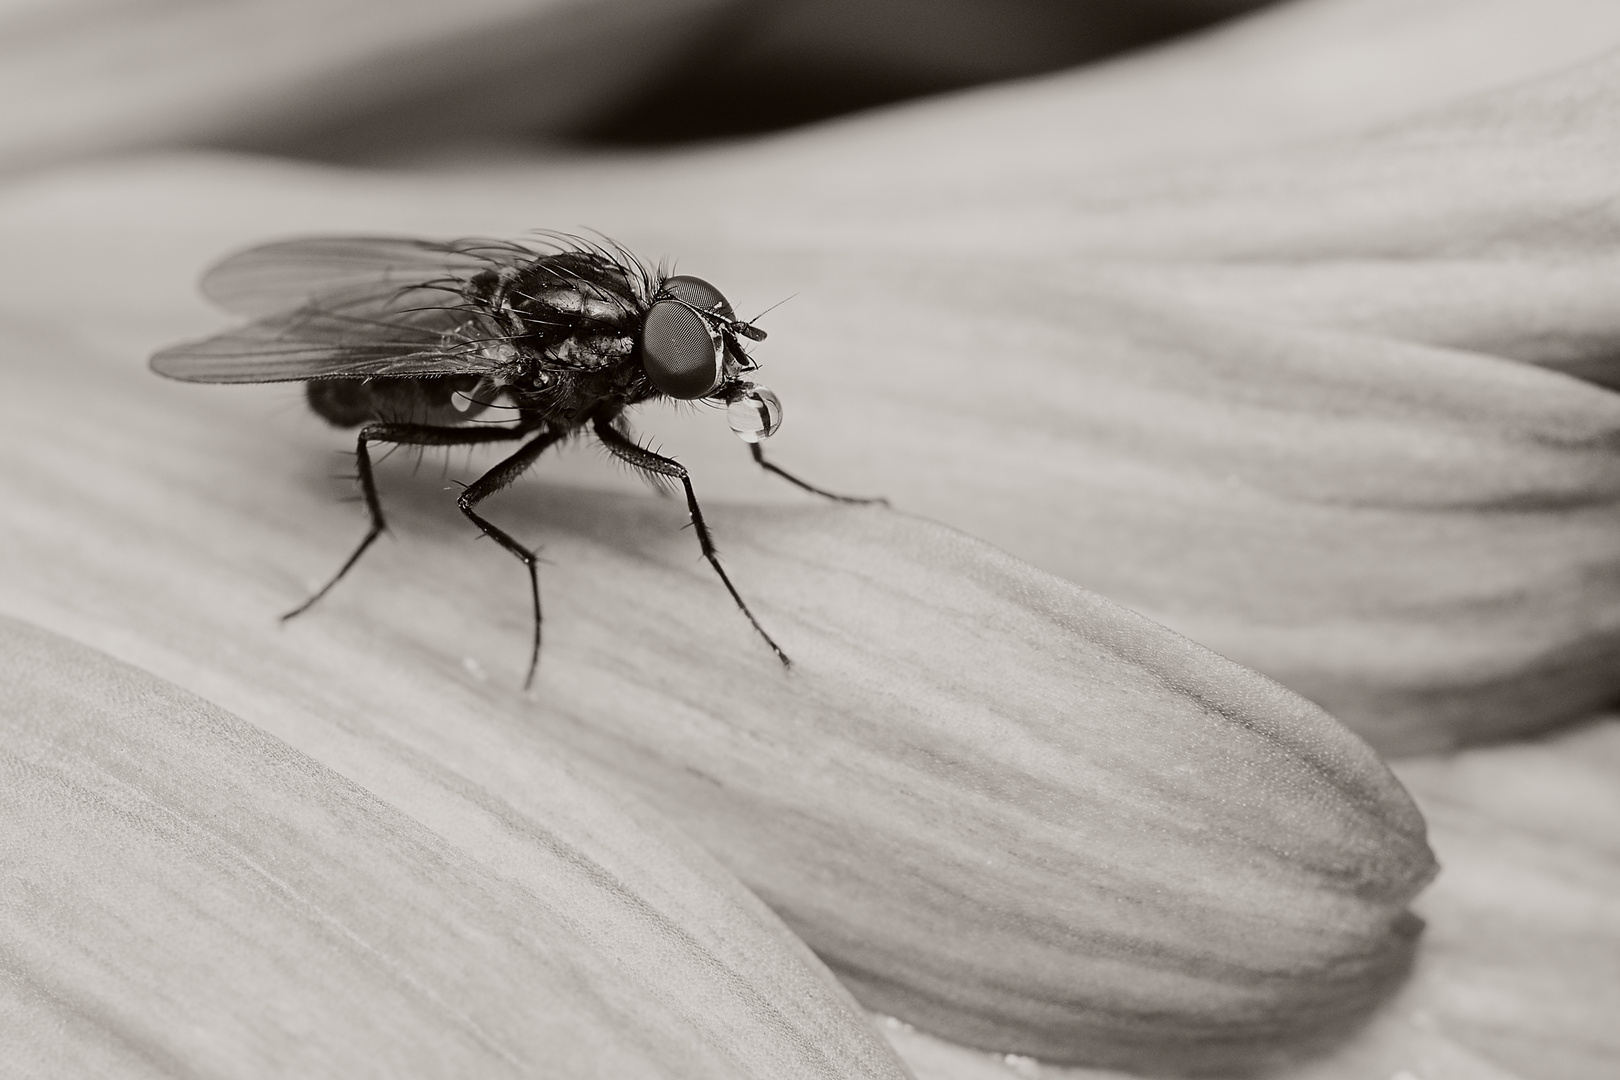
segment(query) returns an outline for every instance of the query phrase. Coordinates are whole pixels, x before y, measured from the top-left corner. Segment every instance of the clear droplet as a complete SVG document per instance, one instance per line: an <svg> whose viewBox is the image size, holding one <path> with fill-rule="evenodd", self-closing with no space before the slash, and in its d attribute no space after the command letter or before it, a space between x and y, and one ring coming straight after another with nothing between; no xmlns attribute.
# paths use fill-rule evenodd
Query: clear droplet
<svg viewBox="0 0 1620 1080"><path fill-rule="evenodd" d="M727 418L732 429L740 439L748 443L757 443L773 435L782 423L782 407L779 399L772 391L764 387L752 386L731 400L727 406Z"/></svg>

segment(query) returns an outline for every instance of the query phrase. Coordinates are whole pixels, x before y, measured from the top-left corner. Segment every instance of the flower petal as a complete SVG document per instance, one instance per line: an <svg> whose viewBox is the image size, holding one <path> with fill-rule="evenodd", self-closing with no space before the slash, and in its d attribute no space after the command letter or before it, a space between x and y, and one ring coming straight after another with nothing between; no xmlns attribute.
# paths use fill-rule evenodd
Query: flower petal
<svg viewBox="0 0 1620 1080"><path fill-rule="evenodd" d="M28 625L0 618L0 727L4 727L0 919L13 995L8 1014L8 1067L62 1074L386 1075L612 1077L902 1077L905 1073L845 997L786 930L704 857L559 768L543 780L568 792L571 815L539 822L452 785L432 766L395 759L417 787L413 818L235 717L127 665ZM371 768L385 765L387 749L372 751Z"/></svg>
<svg viewBox="0 0 1620 1080"><path fill-rule="evenodd" d="M1605 365L1615 309L1606 303L1607 255L1567 226L1568 213L1597 201L1615 166L1601 137L1557 134L1561 108L1597 117L1620 73L1601 65L1365 139L1223 168L1142 178L1130 188L1095 180L1067 195L964 205L981 219L968 236L1030 216L1051 234L1038 254L1014 260L897 248L878 256L848 240L873 220L814 221L815 245L793 215L730 205L744 163L792 159L780 145L631 166L602 161L461 175L338 174L210 159L59 178L13 192L9 245L41 270L36 305L77 321L144 319L176 301L146 266L195 261L265 230L343 221L359 229L516 230L532 220L535 193L646 251L673 250L718 281L745 283L742 306L798 294L770 316L774 335L760 357L789 414L779 445L785 461L835 487L857 476L904 508L949 522L1121 601L1321 702L1390 754L1485 740L1566 720L1620 695L1613 655L1620 638L1613 453L1617 409L1609 392L1424 338L1592 372ZM700 416L652 421L717 497L763 497L724 431ZM62 282L91 260L121 286L88 311ZM1442 177L1447 146L1465 149L1481 182L1457 197ZM1549 224L1525 199L1515 177L1546 174L1535 189L1561 210ZM1409 304L1364 257L1379 243L1413 299ZM1428 238L1389 247L1414 219ZM1085 268L1054 255L1054 246L1095 257Z"/></svg>
<svg viewBox="0 0 1620 1080"><path fill-rule="evenodd" d="M1574 717L1620 696L1620 469L1620 398L1583 382L1496 357L1222 314L1076 276L1060 284L937 257L930 266L847 268L821 278L816 297L779 316L783 376L771 378L794 414L780 436L781 453L814 477L860 476L904 507L960 526L1104 594L1282 681L1328 708L1388 753L1493 739ZM1017 314L1005 326L985 317L994 311ZM950 303L970 287L973 304Z"/></svg>
<svg viewBox="0 0 1620 1080"><path fill-rule="evenodd" d="M1089 184L1085 189L1025 200L1021 212L1042 223L1030 244L1110 264L1110 274L1199 305L1526 360L1614 384L1620 317L1609 298L1620 268L1614 249L1613 177L1620 152L1603 121L1620 113L1620 59L1611 56L1557 76L1413 117L1377 130L1271 153Z"/></svg>
<svg viewBox="0 0 1620 1080"><path fill-rule="evenodd" d="M1398 767L1428 816L1447 871L1418 905L1433 929L1412 980L1395 1007L1524 1077L1604 1077L1620 1057L1620 1035L1612 1020L1620 1011L1620 758L1620 720L1611 714L1569 731L1518 745L1474 749L1454 756L1414 759Z"/></svg>
<svg viewBox="0 0 1620 1080"><path fill-rule="evenodd" d="M1417 925L1403 909L1433 871L1419 816L1372 751L1329 717L1288 691L1108 602L943 527L878 509L708 508L734 580L797 663L784 672L701 561L678 503L544 487L490 505L494 519L546 553L547 642L534 701L519 696L528 614L517 564L493 546L469 547L440 482L383 471L391 521L413 543L377 550L324 605L277 632L273 616L301 598L296 573L321 574L353 543L350 520L330 507L328 441L274 428L252 392L170 385L114 359L14 333L10 345L54 360L20 370L0 408L5 454L19 466L0 480L15 523L0 545L0 591L14 610L92 641L197 690L403 806L407 787L371 762L370 739L405 745L493 797L548 821L552 737L621 773L760 892L871 1004L967 1041L1055 1058L1177 1068L1201 1061L1243 1062L1334 1037L1370 1010L1406 970ZM73 371L75 441L54 438L55 420L33 407Z"/></svg>
<svg viewBox="0 0 1620 1080"><path fill-rule="evenodd" d="M1539 741L1405 761L1397 767L1429 819L1431 838L1446 870L1416 905L1430 924L1413 978L1355 1040L1321 1058L1291 1065L1276 1074L1289 1080L1364 1080L1369 1077L1421 1077L1425 1080L1512 1080L1523 1077L1595 1080L1611 1075L1620 1047L1612 1019L1620 1010L1620 847L1620 720L1612 716ZM1102 1075L976 1053L890 1022L884 1030L921 1080L1113 1080L1118 1074Z"/></svg>
<svg viewBox="0 0 1620 1080"><path fill-rule="evenodd" d="M9 171L59 159L204 140L234 145L312 143L342 132L354 143L388 146L390 122L468 139L489 132L493 112L501 129L565 130L610 109L703 32L717 0L627 3L602 0L471 0L451 6L429 0L233 0L123 0L117 3L73 2L25 5L0 17L0 164ZM410 121L390 114L409 108Z"/></svg>

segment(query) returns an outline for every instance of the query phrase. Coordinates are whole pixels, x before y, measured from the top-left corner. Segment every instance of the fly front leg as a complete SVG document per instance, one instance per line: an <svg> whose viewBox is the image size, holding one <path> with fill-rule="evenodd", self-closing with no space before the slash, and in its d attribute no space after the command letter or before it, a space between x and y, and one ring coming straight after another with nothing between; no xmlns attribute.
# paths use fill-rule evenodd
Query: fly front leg
<svg viewBox="0 0 1620 1080"><path fill-rule="evenodd" d="M855 497L836 494L810 484L765 459L761 445L757 442L749 444L753 460L766 471L775 474L802 489L817 495L836 501L855 504L875 504L889 505L886 497Z"/></svg>
<svg viewBox="0 0 1620 1080"><path fill-rule="evenodd" d="M371 442L380 442L401 445L440 446L476 445L523 438L533 431L533 427L500 428L496 427L470 428L400 423L378 423L365 426L358 435L356 453L358 478L371 522L366 535L333 577L301 604L280 617L284 621L303 613L323 597L344 577L387 526L378 495L369 448Z"/></svg>
<svg viewBox="0 0 1620 1080"><path fill-rule="evenodd" d="M756 631L772 650L784 666L791 666L791 660L760 624L733 584L720 562L710 533L698 504L688 470L676 461L642 447L613 427L611 421L599 417L593 421L594 430L606 448L617 457L637 469L678 480L683 486L693 526L699 540L702 554L717 574L732 598Z"/></svg>
<svg viewBox="0 0 1620 1080"><path fill-rule="evenodd" d="M565 432L544 432L491 469L464 490L458 499L458 507L480 530L524 563L530 579L533 616L533 636L530 663L525 681L525 689L531 686L536 673L541 642L542 613L538 581L538 557L534 552L520 544L510 535L475 512L474 506L512 483L528 469L546 448L565 437Z"/></svg>

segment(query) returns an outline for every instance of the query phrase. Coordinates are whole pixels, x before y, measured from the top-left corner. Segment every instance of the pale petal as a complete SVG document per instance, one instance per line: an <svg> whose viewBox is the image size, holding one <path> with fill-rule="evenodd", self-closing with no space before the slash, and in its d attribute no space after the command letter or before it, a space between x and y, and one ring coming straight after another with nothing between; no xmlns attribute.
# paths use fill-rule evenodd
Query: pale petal
<svg viewBox="0 0 1620 1080"><path fill-rule="evenodd" d="M1411 984L1394 1006L1522 1076L1577 1079L1609 1077L1620 1058L1620 1034L1613 1021L1620 1012L1620 720L1611 715L1583 727L1522 745L1475 749L1452 757L1416 759L1398 767L1428 816L1446 872L1418 904L1432 930Z"/></svg>
<svg viewBox="0 0 1620 1080"><path fill-rule="evenodd" d="M242 144L283 142L327 131L409 102L417 125L472 136L489 130L489 112L497 112L505 129L570 127L611 107L672 56L699 38L718 0L626 4L597 0L468 0L452 4L422 0L26 0L0 12L0 166L9 172L58 159L203 140Z"/></svg>
<svg viewBox="0 0 1620 1080"><path fill-rule="evenodd" d="M147 674L37 628L0 618L0 808L0 928L5 1067L25 1075L390 1077L403 1076L886 1078L906 1075L847 997L793 937L728 875L650 814L580 779L562 760L530 780L548 786L556 813L534 818L375 738L349 766L408 792L392 806L247 723Z"/></svg>
<svg viewBox="0 0 1620 1080"><path fill-rule="evenodd" d="M1502 362L1504 356L1601 373L1620 328L1608 296L1620 270L1591 234L1620 153L1603 134L1620 63L1605 63L1368 137L1257 160L966 205L961 244L1002 231L1039 244L1026 259L920 251L907 237L927 218L896 202L891 218L815 219L818 237L775 196L739 200L739 163L791 161L790 142L713 155L442 176L325 173L224 162L62 178L14 192L9 248L38 268L37 283L16 286L36 307L119 324L173 304L179 281L160 282L145 267L196 262L263 232L325 226L441 233L520 231L543 192L550 224L593 223L646 252L675 251L755 311L786 295L761 358L789 413L779 452L824 483L850 488L856 475L904 508L952 523L1123 602L1305 692L1392 753L1493 738L1575 716L1620 694L1613 654L1620 629L1613 467L1615 404L1609 392ZM723 429L703 417L652 421L718 496L762 497ZM90 259L120 287L96 292L93 309L56 284ZM892 249L875 255L851 239L870 226ZM207 325L200 317L150 341ZM1453 156L1471 180L1452 182Z"/></svg>
<svg viewBox="0 0 1620 1080"><path fill-rule="evenodd" d="M1109 274L1187 301L1266 319L1281 319L1460 348L1542 364L1612 384L1620 382L1615 360L1620 314L1609 300L1620 277L1613 178L1620 149L1608 122L1620 113L1620 56L1610 56L1571 72L1349 137L1270 154L1107 182L1024 202L1029 244L1110 264ZM994 228L1003 237L1017 226L1003 219Z"/></svg>
<svg viewBox="0 0 1620 1080"><path fill-rule="evenodd" d="M202 140L256 148L300 147L352 154L416 145L573 131L644 100L649 80L703 67L709 51L730 44L801 67L852 59L944 84L1016 74L1262 4L1257 0L1112 0L1076 14L1023 4L986 44L981 22L994 4L961 5L921 26L907 3L877 0L844 8L714 2L481 0L450 6L397 0L162 2L151 0L14 0L0 12L0 161L9 170L59 158ZM1559 67L1590 54L1620 27L1612 6L1597 0L1478 0L1466 6L1444 0L1320 1L1285 5L1107 67L995 92L968 109L958 100L941 112L925 105L897 126L882 119L867 129L873 148L846 132L818 147L805 161L823 170L850 150L877 149L889 168L935 189L982 176L987 161L1001 173L1100 166L1259 145L1322 130L1347 128ZM1119 102L1130 101L1134 122L1120 123Z"/></svg>
<svg viewBox="0 0 1620 1080"><path fill-rule="evenodd" d="M772 208L753 223L769 230L797 230L806 239L882 247L900 235L926 246L963 246L957 218L1028 221L1026 199L1047 210L1046 195L1074 191L1089 178L1151 166L1253 156L1276 147L1405 120L1424 110L1543 76L1595 58L1620 45L1620 9L1604 0L1298 0L1272 4L1204 32L1096 65L867 114L774 141L769 154L742 152L715 182L733 188L731 202ZM1039 230L973 230L974 249L1024 252ZM1045 222L1061 236L1064 214Z"/></svg>
<svg viewBox="0 0 1620 1080"><path fill-rule="evenodd" d="M1610 716L1587 727L1536 742L1409 761L1397 767L1429 818L1431 838L1446 870L1416 904L1430 923L1413 979L1355 1040L1318 1060L1290 1065L1275 1072L1276 1080L1608 1080L1620 1053L1613 1017L1620 1014L1620 751L1620 722ZM1114 1080L1118 1076L975 1053L890 1022L883 1028L921 1080Z"/></svg>
<svg viewBox="0 0 1620 1080"><path fill-rule="evenodd" d="M749 628L698 555L679 503L537 486L490 505L492 517L544 551L548 638L533 699L519 696L528 620L520 567L493 545L472 545L441 481L385 469L386 501L402 544L384 545L322 606L281 629L274 620L345 553L359 522L332 507L331 446L307 420L245 393L176 385L51 335L7 343L49 362L15 367L0 419L10 470L0 481L13 526L0 541L0 592L10 609L90 641L202 693L410 811L414 781L375 761L374 740L398 745L542 823L556 815L553 737L615 769L755 887L872 1004L967 1041L1064 1059L1175 1066L1202 1060L1244 1061L1336 1037L1368 1011L1404 974L1418 926L1403 909L1433 871L1419 816L1369 748L1305 700L1129 612L946 528L880 509L709 508L731 574L797 663L785 672ZM40 405L65 376L75 385L70 442Z"/></svg>

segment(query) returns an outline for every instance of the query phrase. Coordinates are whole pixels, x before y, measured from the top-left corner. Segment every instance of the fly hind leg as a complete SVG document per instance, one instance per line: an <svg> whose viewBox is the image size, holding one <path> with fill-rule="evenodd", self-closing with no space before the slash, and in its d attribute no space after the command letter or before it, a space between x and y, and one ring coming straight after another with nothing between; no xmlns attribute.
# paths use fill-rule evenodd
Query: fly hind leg
<svg viewBox="0 0 1620 1080"><path fill-rule="evenodd" d="M859 497L840 495L815 486L786 471L765 458L762 448L758 443L750 443L750 449L753 459L761 468L782 478L802 489L817 495L836 501L854 504L873 504L890 505L886 497Z"/></svg>
<svg viewBox="0 0 1620 1080"><path fill-rule="evenodd" d="M304 612L325 596L349 571L387 527L376 485L369 446L373 441L401 445L436 446L475 445L522 438L532 431L532 427L502 428L495 427L469 428L399 423L369 424L360 431L357 441L357 475L370 520L368 532L333 577L301 604L280 617L286 621Z"/></svg>
<svg viewBox="0 0 1620 1080"><path fill-rule="evenodd" d="M524 685L526 689L532 685L536 673L541 642L542 613L538 579L538 556L507 533L478 514L474 509L477 504L509 485L533 464L544 450L565 436L564 432L544 432L491 469L464 490L458 499L458 507L482 532L524 563L530 579L533 616L533 634L530 663Z"/></svg>
<svg viewBox="0 0 1620 1080"><path fill-rule="evenodd" d="M596 434L610 452L636 469L677 480L683 487L692 523L704 557L716 573L732 598L753 627L785 667L791 666L791 660L760 624L731 581L719 560L716 549L696 498L688 470L676 461L642 447L613 427L611 421L599 418L592 423Z"/></svg>

